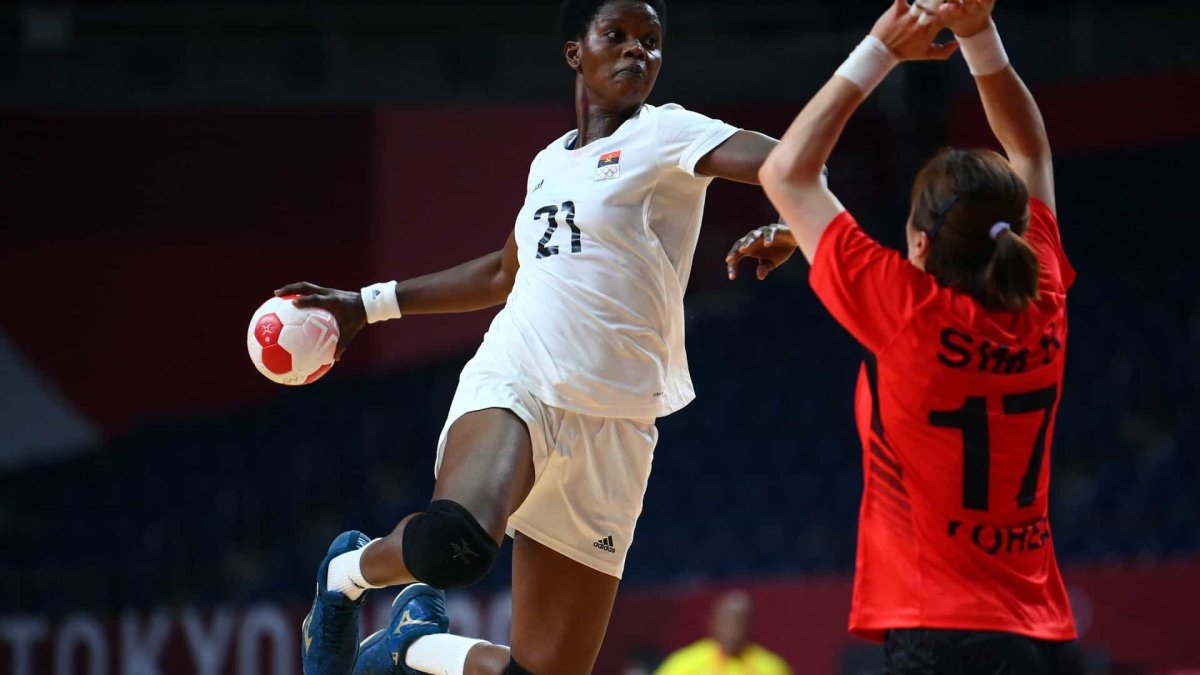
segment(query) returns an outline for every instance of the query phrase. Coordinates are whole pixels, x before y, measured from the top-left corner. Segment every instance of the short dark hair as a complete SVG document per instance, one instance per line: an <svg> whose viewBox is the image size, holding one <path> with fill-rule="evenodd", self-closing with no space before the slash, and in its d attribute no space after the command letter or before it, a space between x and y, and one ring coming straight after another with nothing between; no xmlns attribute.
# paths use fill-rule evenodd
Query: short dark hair
<svg viewBox="0 0 1200 675"><path fill-rule="evenodd" d="M601 9L607 4L617 0L564 0L561 6L559 22L559 28L563 41L577 40L583 37L589 26ZM652 8L658 16L660 22L665 28L666 18L666 0L638 0Z"/></svg>
<svg viewBox="0 0 1200 675"><path fill-rule="evenodd" d="M914 184L912 199L912 225L929 236L930 242L925 268L941 286L963 291L989 310L1021 311L1038 298L1039 263L1033 250L1024 238L1029 219L1029 196L1026 185L1003 156L989 150L943 149L922 168ZM990 235L997 223L1009 223L1010 229Z"/></svg>

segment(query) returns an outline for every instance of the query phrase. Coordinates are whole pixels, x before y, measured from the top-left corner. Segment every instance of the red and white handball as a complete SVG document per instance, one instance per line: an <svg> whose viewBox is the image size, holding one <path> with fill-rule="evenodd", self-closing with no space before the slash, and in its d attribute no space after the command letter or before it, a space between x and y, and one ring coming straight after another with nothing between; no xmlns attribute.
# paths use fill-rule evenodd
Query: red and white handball
<svg viewBox="0 0 1200 675"><path fill-rule="evenodd" d="M249 326L247 337L247 348L253 364L268 379L284 385L302 385L312 383L327 373L333 367L335 350L340 334L336 320L328 311L317 308L301 308L293 305L292 301L297 295L270 298L255 312Z"/></svg>

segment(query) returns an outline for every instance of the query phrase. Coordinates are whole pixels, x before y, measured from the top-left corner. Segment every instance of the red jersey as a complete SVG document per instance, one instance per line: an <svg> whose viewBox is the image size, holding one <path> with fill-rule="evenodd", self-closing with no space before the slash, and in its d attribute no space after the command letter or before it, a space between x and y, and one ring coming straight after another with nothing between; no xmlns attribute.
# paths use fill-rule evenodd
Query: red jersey
<svg viewBox="0 0 1200 675"><path fill-rule="evenodd" d="M856 420L863 447L864 492L861 507L850 631L878 641L887 629L913 627L1005 631L1048 640L1074 640L1076 633L1068 599L1056 561L1048 518L1049 448L1062 387L1067 326L1065 295L1076 276L1063 251L1056 219L1046 204L1031 199L1027 238L1040 262L1039 300L1024 312L988 311L967 295L938 286L932 277L866 235L847 211L836 217L823 235L810 274L810 284L828 310L869 352L860 372L856 396Z"/></svg>

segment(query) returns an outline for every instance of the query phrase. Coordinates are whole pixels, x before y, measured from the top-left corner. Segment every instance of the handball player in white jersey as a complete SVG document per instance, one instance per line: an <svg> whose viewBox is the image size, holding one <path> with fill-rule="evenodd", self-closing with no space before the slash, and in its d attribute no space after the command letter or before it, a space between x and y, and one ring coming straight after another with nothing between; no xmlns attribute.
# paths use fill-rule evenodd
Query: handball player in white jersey
<svg viewBox="0 0 1200 675"><path fill-rule="evenodd" d="M350 292L294 283L277 294L302 294L296 305L323 307L338 317L343 348L364 324L407 315L472 311L503 304L475 357L465 367L439 442L431 506L402 520L392 533L373 541L355 530L337 537L318 570L316 599L303 627L303 671L309 675L360 673L528 673L566 675L590 673L604 635L642 504L657 438L655 419L679 410L694 398L684 347L683 298L700 229L706 190L714 176L751 184L776 141L674 105L647 105L661 64L665 16L663 0L567 0L561 9L565 60L575 77L577 128L554 139L533 160L516 226L500 250L441 272ZM442 589L469 586L488 572L506 532L514 538L511 649L448 634ZM357 614L368 589L410 584L395 600L390 627L358 644ZM760 261L760 277L791 253Z"/></svg>

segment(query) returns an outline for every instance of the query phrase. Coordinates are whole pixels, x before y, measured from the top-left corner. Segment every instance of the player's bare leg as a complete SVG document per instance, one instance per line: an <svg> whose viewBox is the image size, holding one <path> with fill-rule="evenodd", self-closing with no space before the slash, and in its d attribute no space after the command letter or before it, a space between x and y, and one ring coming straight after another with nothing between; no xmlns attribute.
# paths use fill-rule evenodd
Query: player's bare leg
<svg viewBox="0 0 1200 675"><path fill-rule="evenodd" d="M620 580L559 554L518 532L513 541L513 623L511 648L444 634L429 626L430 634L382 648L367 645L373 641L398 641L380 633L364 642L363 657L355 673L376 673L376 661L384 664L377 672L394 672L386 667L396 662L403 664L402 672L461 673L468 675L499 675L523 670L531 673L582 674L591 673L605 633ZM497 537L502 537L510 513L523 501L533 483L532 452L525 426L506 410L488 410L486 415L463 416L451 429L434 499L460 499L478 509L479 518ZM400 619L396 629L412 630L423 620L439 622L445 608L436 608L439 600L426 592L425 598L406 605L407 597L398 598L393 614ZM490 503L479 499L481 492L490 488L493 492L503 476L514 489ZM497 428L495 412L513 422L506 432ZM412 621L405 621L406 608L412 608ZM403 525L393 535L403 540ZM435 607L433 612L421 614L423 607ZM524 452L510 452L515 447L523 448Z"/></svg>
<svg viewBox="0 0 1200 675"><path fill-rule="evenodd" d="M523 669L533 674L584 675L591 673L604 638L619 584L619 579L597 571L562 555L518 532L514 538L513 561L513 596L511 648L488 644L479 644L470 649L462 672L466 675L501 675L509 671L510 661L514 661Z"/></svg>
<svg viewBox="0 0 1200 675"><path fill-rule="evenodd" d="M462 415L449 429L443 458L433 495L433 501L448 500L464 506L498 545L502 543L508 518L528 494L534 479L531 441L525 424L510 410L491 408ZM363 578L373 586L381 587L411 583L416 580L404 562L404 534L407 524L419 514L413 514L401 521L391 534L372 543L362 554L360 565Z"/></svg>
<svg viewBox="0 0 1200 675"><path fill-rule="evenodd" d="M392 604L392 625L363 641L353 671L354 675L385 675L423 673L462 674L470 652L481 651L475 661L481 664L504 663L495 673L501 673L509 664L508 649L445 633L450 618L445 613L445 597L439 589L472 584L490 569L511 514L525 499L534 483L533 448L526 425L510 410L487 408L458 417L448 432L430 509L407 517L387 536L367 546L353 566L359 582L369 586L399 585L418 580L426 582L408 586ZM487 646L487 650L473 649L477 645Z"/></svg>
<svg viewBox="0 0 1200 675"><path fill-rule="evenodd" d="M388 536L368 544L368 538L358 531L345 532L334 541L317 572L317 591L312 608L302 624L302 662L305 675L344 675L349 672L388 672L392 653L399 655L423 635L446 631L443 593L420 583L398 596L396 621L409 621L403 635L389 636L389 643L376 650L381 658L367 660L358 642L358 617L367 589L423 581L440 589L471 585L490 570L504 536L508 516L524 500L534 481L531 440L525 424L509 410L492 408L464 414L450 428L433 500L426 511L408 516ZM378 634L367 640L383 641Z"/></svg>
<svg viewBox="0 0 1200 675"><path fill-rule="evenodd" d="M518 532L514 541L513 558L513 604L512 651L515 661L531 672L541 674L584 675L591 672L605 635L620 580L577 562L540 544Z"/></svg>

